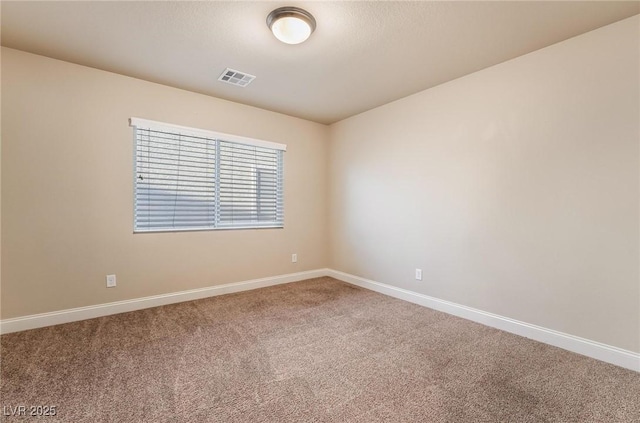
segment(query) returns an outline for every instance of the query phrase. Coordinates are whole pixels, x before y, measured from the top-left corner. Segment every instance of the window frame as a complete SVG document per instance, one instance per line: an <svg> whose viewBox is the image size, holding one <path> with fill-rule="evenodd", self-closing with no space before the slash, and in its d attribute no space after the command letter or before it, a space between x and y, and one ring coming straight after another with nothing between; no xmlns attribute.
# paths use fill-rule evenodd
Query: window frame
<svg viewBox="0 0 640 423"><path fill-rule="evenodd" d="M133 129L133 234L149 233L233 230L284 229L284 154L287 148L285 144L207 130L177 125L133 117L129 119L129 124ZM138 167L138 129L165 132L176 135L203 138L214 142L216 152L214 173L215 177L215 187L214 200L215 206L213 226L209 227L182 227L150 229L140 227L138 220L138 180L139 176ZM276 154L277 162L275 171L276 181L276 191L275 195L276 207L275 220L262 224L252 222L240 224L228 223L221 223L220 212L221 208L220 199L220 170L222 166L220 162L220 146L221 142L274 150ZM255 201L256 218L259 218L261 192L256 188ZM256 168L256 179L262 172L270 170Z"/></svg>

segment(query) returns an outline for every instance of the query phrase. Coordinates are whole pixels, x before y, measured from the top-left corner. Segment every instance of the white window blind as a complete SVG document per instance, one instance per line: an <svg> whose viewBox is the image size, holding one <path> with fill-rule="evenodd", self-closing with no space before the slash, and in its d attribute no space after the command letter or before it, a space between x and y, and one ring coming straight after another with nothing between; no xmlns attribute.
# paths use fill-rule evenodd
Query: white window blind
<svg viewBox="0 0 640 423"><path fill-rule="evenodd" d="M130 124L134 127L135 149L135 183L134 232L247 228L266 228L283 227L283 153L287 146L274 143L132 118Z"/></svg>

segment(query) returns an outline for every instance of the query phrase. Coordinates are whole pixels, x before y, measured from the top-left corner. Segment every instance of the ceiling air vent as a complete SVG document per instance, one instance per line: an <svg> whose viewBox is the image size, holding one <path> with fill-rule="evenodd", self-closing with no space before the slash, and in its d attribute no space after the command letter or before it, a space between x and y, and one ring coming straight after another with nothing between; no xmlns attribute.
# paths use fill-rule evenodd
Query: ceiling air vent
<svg viewBox="0 0 640 423"><path fill-rule="evenodd" d="M256 76L228 68L219 76L218 80L229 84L238 86L242 87L246 87Z"/></svg>

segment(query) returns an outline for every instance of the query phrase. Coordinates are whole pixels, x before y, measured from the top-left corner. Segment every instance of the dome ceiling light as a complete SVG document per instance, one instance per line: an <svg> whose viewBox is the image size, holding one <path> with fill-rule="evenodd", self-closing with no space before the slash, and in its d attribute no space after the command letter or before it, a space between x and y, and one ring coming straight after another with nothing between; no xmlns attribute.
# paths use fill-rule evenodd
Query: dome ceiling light
<svg viewBox="0 0 640 423"><path fill-rule="evenodd" d="M302 9L295 7L282 7L274 10L267 16L267 25L273 33L276 38L281 41L288 44L298 44L307 40L316 27L316 22L313 16L308 12Z"/></svg>

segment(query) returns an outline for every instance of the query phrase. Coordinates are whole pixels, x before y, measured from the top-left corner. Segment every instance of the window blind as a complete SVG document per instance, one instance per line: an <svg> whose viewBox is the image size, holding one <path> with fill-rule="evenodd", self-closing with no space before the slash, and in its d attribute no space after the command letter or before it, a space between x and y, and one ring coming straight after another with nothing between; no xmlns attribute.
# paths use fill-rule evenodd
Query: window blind
<svg viewBox="0 0 640 423"><path fill-rule="evenodd" d="M219 229L283 227L284 216L283 191L283 154L285 146L265 141L241 138L241 142L228 141L239 137L131 118L135 136L135 159L134 232Z"/></svg>

